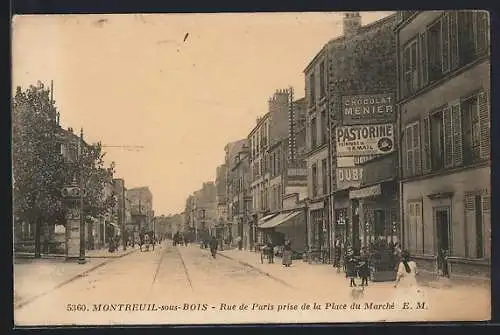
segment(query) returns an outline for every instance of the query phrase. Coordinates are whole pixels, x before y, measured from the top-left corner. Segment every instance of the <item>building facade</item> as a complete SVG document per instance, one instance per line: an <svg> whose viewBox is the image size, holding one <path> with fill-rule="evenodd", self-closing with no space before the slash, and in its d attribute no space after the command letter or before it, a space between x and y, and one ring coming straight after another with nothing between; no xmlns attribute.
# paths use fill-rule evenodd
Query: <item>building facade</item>
<svg viewBox="0 0 500 335"><path fill-rule="evenodd" d="M134 231L149 231L153 230L153 219L154 215L153 206L153 196L149 188L150 187L139 187L126 190L126 197L129 199L131 206L130 210L134 227Z"/></svg>
<svg viewBox="0 0 500 335"><path fill-rule="evenodd" d="M395 116L394 104L396 85L396 50L393 30L396 16L392 15L368 25L362 26L360 13L352 12L344 15L344 35L328 42L305 69L307 112L307 164L309 172L309 241L311 249L317 252L324 262L334 260L334 241L339 240L359 251L361 244L360 236L359 205L357 199L349 199L349 190L360 187L363 173L360 164L382 154L387 154L395 150L394 120Z"/></svg>
<svg viewBox="0 0 500 335"><path fill-rule="evenodd" d="M491 214L490 99L490 45L488 13L479 11L408 11L399 13L399 24L396 31L398 47L398 103L402 136L401 163L402 217L404 221L403 243L418 260L421 268L442 275L454 277L472 276L489 277L491 264Z"/></svg>

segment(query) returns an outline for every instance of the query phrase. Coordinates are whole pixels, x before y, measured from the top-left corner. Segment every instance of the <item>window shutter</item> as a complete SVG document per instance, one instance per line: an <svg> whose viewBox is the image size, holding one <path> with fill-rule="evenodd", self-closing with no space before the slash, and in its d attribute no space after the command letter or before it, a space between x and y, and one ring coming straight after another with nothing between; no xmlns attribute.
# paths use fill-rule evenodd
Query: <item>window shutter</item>
<svg viewBox="0 0 500 335"><path fill-rule="evenodd" d="M484 239L484 248L485 248L484 252L485 258L490 259L491 255L491 196L487 195L483 195L482 200L482 213L483 223L484 235L483 233Z"/></svg>
<svg viewBox="0 0 500 335"><path fill-rule="evenodd" d="M452 120L453 142L453 156L454 163L453 161L454 166L461 166L463 162L463 143L461 115L460 101L459 101L451 105Z"/></svg>
<svg viewBox="0 0 500 335"><path fill-rule="evenodd" d="M443 110L443 116L444 138L444 167L447 168L453 166L454 157L453 156L453 141L452 124L452 120L451 109L452 108L448 107Z"/></svg>
<svg viewBox="0 0 500 335"><path fill-rule="evenodd" d="M421 203L415 203L415 229L416 233L415 238L416 242L415 247L417 255L418 254L422 254L423 252L423 241L422 220L422 213Z"/></svg>
<svg viewBox="0 0 500 335"><path fill-rule="evenodd" d="M478 98L478 103L480 123L480 155L481 159L490 159L490 142L491 138L490 133L490 109L488 95L489 92L486 90L479 93Z"/></svg>
<svg viewBox="0 0 500 335"><path fill-rule="evenodd" d="M426 116L423 120L422 143L422 164L423 168L422 169L424 173L428 172L432 169L431 162L432 162L431 158L430 135L430 118Z"/></svg>
<svg viewBox="0 0 500 335"><path fill-rule="evenodd" d="M413 176L414 174L414 154L412 146L412 137L413 127L408 127L407 130L406 137L406 141L407 151L406 149L407 155L407 172L408 176Z"/></svg>
<svg viewBox="0 0 500 335"><path fill-rule="evenodd" d="M408 177L408 147L407 138L408 128L405 128L403 132L402 150L402 155L403 173L403 177Z"/></svg>
<svg viewBox="0 0 500 335"><path fill-rule="evenodd" d="M427 48L428 44L427 39L427 33L426 31L420 34L420 36L419 47L420 45L420 73L421 81L420 79L421 87L427 86L428 82L428 55Z"/></svg>
<svg viewBox="0 0 500 335"><path fill-rule="evenodd" d="M464 196L464 202L466 233L466 257L476 256L475 255L476 236L475 231L475 217L476 219L475 210L475 203L474 199L475 193L473 192L466 192Z"/></svg>
<svg viewBox="0 0 500 335"><path fill-rule="evenodd" d="M476 18L476 25L475 23L476 31L476 52L480 54L484 53L488 50L489 44L489 26L488 19L489 13L484 11L478 11L475 16Z"/></svg>
<svg viewBox="0 0 500 335"><path fill-rule="evenodd" d="M459 65L460 61L459 60L459 55L458 32L458 11L451 11L449 14L449 31L450 53L450 57L451 69L456 69Z"/></svg>
<svg viewBox="0 0 500 335"><path fill-rule="evenodd" d="M441 31L442 45L441 43L442 49L442 73L446 73L450 71L450 47L449 24L449 17L448 13L445 13L441 20Z"/></svg>
<svg viewBox="0 0 500 335"><path fill-rule="evenodd" d="M407 77L410 75L411 65L411 59L410 61L411 53L411 47L407 46L404 50L403 55L403 86L402 84L403 90L403 96L407 96L410 92L409 86L410 84L410 79L412 78Z"/></svg>
<svg viewBox="0 0 500 335"><path fill-rule="evenodd" d="M408 244L407 248L411 255L415 253L415 248L416 238L415 234L416 230L415 225L415 207L414 203L409 203L408 224L408 228L407 232L408 236Z"/></svg>
<svg viewBox="0 0 500 335"><path fill-rule="evenodd" d="M422 170L421 161L420 139L420 129L419 123L416 123L413 127L412 135L413 139L412 148L413 146L413 158L414 174L416 175L420 175Z"/></svg>

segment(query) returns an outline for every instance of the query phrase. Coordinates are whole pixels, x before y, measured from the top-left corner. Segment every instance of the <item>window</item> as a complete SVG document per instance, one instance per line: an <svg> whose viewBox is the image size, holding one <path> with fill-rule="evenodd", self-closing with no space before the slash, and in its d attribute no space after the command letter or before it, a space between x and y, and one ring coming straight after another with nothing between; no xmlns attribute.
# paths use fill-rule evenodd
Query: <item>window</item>
<svg viewBox="0 0 500 335"><path fill-rule="evenodd" d="M418 88L418 84L417 47L417 39L412 40L405 46L403 54L403 62L404 70L403 68L404 81L403 85L404 91L404 95L406 96L415 92Z"/></svg>
<svg viewBox="0 0 500 335"><path fill-rule="evenodd" d="M480 159L480 120L478 102L477 96L473 96L463 101L461 105L463 124L464 164L471 164Z"/></svg>
<svg viewBox="0 0 500 335"><path fill-rule="evenodd" d="M315 164L313 164L311 169L312 173L312 196L315 197L316 197L318 192L317 187L317 165Z"/></svg>
<svg viewBox="0 0 500 335"><path fill-rule="evenodd" d="M443 111L434 113L431 117L431 164L433 170L441 170L444 166L444 135L443 128L444 124L443 119Z"/></svg>
<svg viewBox="0 0 500 335"><path fill-rule="evenodd" d="M310 97L309 103L310 101L309 106L314 106L315 104L315 100L316 96L315 87L316 84L315 79L315 74L313 73L311 73L309 79L309 99Z"/></svg>
<svg viewBox="0 0 500 335"><path fill-rule="evenodd" d="M327 141L327 135L326 137L327 131L327 127L328 127L326 115L326 111L324 109L321 113L321 123L320 127L321 131L321 144L325 144Z"/></svg>
<svg viewBox="0 0 500 335"><path fill-rule="evenodd" d="M479 11L469 11L459 11L457 21L458 21L459 51L460 63L463 65L473 61L478 56L488 51L489 47L489 18L487 12Z"/></svg>
<svg viewBox="0 0 500 335"><path fill-rule="evenodd" d="M404 171L405 177L410 177L421 173L421 163L420 142L419 123L415 122L405 127L403 143L404 163Z"/></svg>
<svg viewBox="0 0 500 335"><path fill-rule="evenodd" d="M311 137L311 147L314 149L317 145L317 121L315 117L311 119L311 133L310 131Z"/></svg>
<svg viewBox="0 0 500 335"><path fill-rule="evenodd" d="M282 151L278 150L277 155L277 161L276 165L277 171L277 175L281 175L281 168L282 170L281 161L281 156L282 158L281 152Z"/></svg>
<svg viewBox="0 0 500 335"><path fill-rule="evenodd" d="M324 61L322 62L321 62L319 67L320 83L320 96L321 98L325 97L326 93L325 84L325 65Z"/></svg>
<svg viewBox="0 0 500 335"><path fill-rule="evenodd" d="M422 202L420 201L412 201L408 203L408 225L407 223L408 231L407 229L408 247L410 253L419 254L425 254L424 245L424 227L422 217L423 217Z"/></svg>
<svg viewBox="0 0 500 335"><path fill-rule="evenodd" d="M322 183L323 193L324 195L328 194L328 172L327 159L323 159L322 162Z"/></svg>
<svg viewBox="0 0 500 335"><path fill-rule="evenodd" d="M490 227L490 205L491 197L485 194L480 194L483 192L467 192L464 197L465 209L466 231L467 231L466 244L467 257L480 258L489 257L489 248L490 244L488 240L492 237L491 236L489 231Z"/></svg>
<svg viewBox="0 0 500 335"><path fill-rule="evenodd" d="M432 82L440 79L443 73L443 42L442 25L442 21L440 20L429 27L427 35L428 41L428 57L429 67L428 71L429 75L429 81Z"/></svg>

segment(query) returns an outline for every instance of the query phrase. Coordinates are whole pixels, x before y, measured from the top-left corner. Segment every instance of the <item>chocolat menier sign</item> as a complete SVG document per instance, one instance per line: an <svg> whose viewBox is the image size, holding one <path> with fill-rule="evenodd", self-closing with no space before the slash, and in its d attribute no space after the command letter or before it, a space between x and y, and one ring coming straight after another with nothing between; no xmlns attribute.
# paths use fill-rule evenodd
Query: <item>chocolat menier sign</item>
<svg viewBox="0 0 500 335"><path fill-rule="evenodd" d="M395 114L395 101L394 94L388 94L361 95L351 96L342 96L342 121L343 125L355 125L381 123L390 123L394 122Z"/></svg>

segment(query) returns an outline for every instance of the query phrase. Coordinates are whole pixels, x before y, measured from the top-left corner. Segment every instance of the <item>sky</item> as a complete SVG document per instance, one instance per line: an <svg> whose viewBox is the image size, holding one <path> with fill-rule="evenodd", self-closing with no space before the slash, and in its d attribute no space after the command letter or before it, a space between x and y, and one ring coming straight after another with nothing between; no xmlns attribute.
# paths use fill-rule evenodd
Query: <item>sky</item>
<svg viewBox="0 0 500 335"><path fill-rule="evenodd" d="M116 177L124 179L127 188L149 186L153 194L153 206L156 214L175 214L183 211L187 197L202 186L202 182L214 180L216 167L224 161L224 147L227 143L247 137L257 118L267 112L267 100L278 89L294 87L296 99L304 96L304 69L326 42L342 34L342 13L322 13L183 14L73 15L26 15L13 17L12 42L13 90L18 86L27 87L40 81L46 84L54 83L54 99L61 116L61 125L65 128L83 129L86 142L103 142L107 163L116 162ZM362 12L362 25L367 24L386 16L392 12ZM144 146L139 150L131 150L127 146Z"/></svg>

